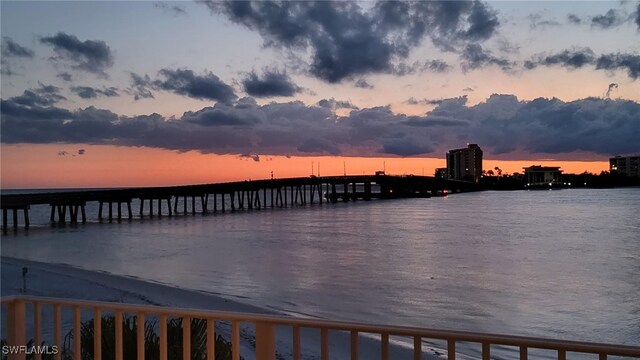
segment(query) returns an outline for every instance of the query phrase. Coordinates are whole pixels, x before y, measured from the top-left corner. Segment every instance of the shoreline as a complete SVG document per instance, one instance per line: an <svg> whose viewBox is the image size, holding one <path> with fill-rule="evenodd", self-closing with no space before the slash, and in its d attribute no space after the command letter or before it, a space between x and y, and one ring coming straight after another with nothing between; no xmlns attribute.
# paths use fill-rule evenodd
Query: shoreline
<svg viewBox="0 0 640 360"><path fill-rule="evenodd" d="M0 256L1 296L21 295L22 281L22 267L28 267L26 295L136 304L142 304L171 307L290 316L286 313L251 305L227 298L220 294L208 293L175 287L134 277L116 275L105 272L87 270L66 264L41 262L10 257ZM333 330L330 334L331 351L330 359L348 358L350 353L349 334ZM319 332L303 329L301 335L302 341L303 359L318 359L320 346ZM359 353L362 358L374 358L379 356L380 342L376 337L360 335ZM253 328L249 326L241 326L241 353L246 360L253 359L255 339ZM291 329L281 326L277 331L277 342L276 346L279 356L290 357L292 349ZM412 349L400 342L393 342L389 344L391 358L408 358L412 356ZM441 358L443 351L423 343L423 359L435 360ZM226 339L230 340L230 326L219 321L216 325L216 331ZM43 332L43 338L47 338L46 328ZM69 322L62 326L70 326Z"/></svg>

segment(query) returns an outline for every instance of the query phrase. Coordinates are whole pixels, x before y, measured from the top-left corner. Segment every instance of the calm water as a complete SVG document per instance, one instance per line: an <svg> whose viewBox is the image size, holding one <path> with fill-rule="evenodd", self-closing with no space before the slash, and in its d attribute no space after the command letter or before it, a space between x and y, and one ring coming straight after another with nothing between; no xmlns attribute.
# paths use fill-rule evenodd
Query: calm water
<svg viewBox="0 0 640 360"><path fill-rule="evenodd" d="M26 237L22 231L2 237L2 255L48 262L57 262L124 275L131 275L182 287L224 294L287 312L325 318L393 324L640 345L640 189L491 192L460 194L442 198L362 202L217 215L136 220L119 224L90 224L73 228L33 228ZM90 217L95 217L96 211L89 210Z"/></svg>

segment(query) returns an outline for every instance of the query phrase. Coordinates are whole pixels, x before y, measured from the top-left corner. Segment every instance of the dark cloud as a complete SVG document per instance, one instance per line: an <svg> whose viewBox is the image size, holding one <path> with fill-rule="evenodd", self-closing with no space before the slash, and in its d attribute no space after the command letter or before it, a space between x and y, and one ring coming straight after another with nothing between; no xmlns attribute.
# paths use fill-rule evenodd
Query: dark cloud
<svg viewBox="0 0 640 360"><path fill-rule="evenodd" d="M506 71L510 70L514 65L514 63L506 59L493 56L490 51L483 49L479 44L468 44L460 56L462 60L462 68L466 71L476 69L490 65L495 65Z"/></svg>
<svg viewBox="0 0 640 360"><path fill-rule="evenodd" d="M159 71L159 79L155 80L152 85L156 88L197 99L203 99L224 102L230 102L236 98L236 96L231 86L228 85L211 72L207 72L202 75L196 75L192 70L184 69L163 69Z"/></svg>
<svg viewBox="0 0 640 360"><path fill-rule="evenodd" d="M598 15L591 18L591 26L606 29L618 26L625 22L626 18L627 17L620 13L614 9L610 9L603 15Z"/></svg>
<svg viewBox="0 0 640 360"><path fill-rule="evenodd" d="M33 58L35 55L34 51L22 46L15 42L11 38L4 36L6 37L2 37L1 53L3 58L14 57Z"/></svg>
<svg viewBox="0 0 640 360"><path fill-rule="evenodd" d="M134 96L134 98L136 101L141 99L154 98L154 96L151 90L152 83L150 77L147 75L142 76L134 73L130 73L131 80L131 86L126 92Z"/></svg>
<svg viewBox="0 0 640 360"><path fill-rule="evenodd" d="M595 153L605 156L618 153L632 153L640 151L637 135L640 131L640 104L634 101L590 98L566 102L556 99L540 98L524 102L512 95L492 95L486 101L469 106L465 97L440 100L433 110L420 117L394 113L388 106L351 110L347 116L337 116L331 108L318 105L307 105L298 101L260 105L252 98L243 98L232 104L219 103L193 112L187 112L180 118L166 118L156 114L128 117L92 107L70 111L53 106L23 105L11 99L1 101L2 143L80 143L154 147L182 151L196 150L204 153L286 155L337 154L363 156L375 156L381 153L399 156L427 155L442 156L447 150L466 142L480 143L486 154L503 159L529 159L552 155L560 159L587 159Z"/></svg>
<svg viewBox="0 0 640 360"><path fill-rule="evenodd" d="M446 72L450 70L451 66L445 62L441 60L433 60L426 62L425 65L430 71L440 73Z"/></svg>
<svg viewBox="0 0 640 360"><path fill-rule="evenodd" d="M381 152L386 154L402 156L408 156L426 154L433 152L434 149L424 143L423 141L403 138L399 139L386 140L383 144L382 150Z"/></svg>
<svg viewBox="0 0 640 360"><path fill-rule="evenodd" d="M595 56L592 50L588 48L567 50L558 53L542 57L538 62L538 64L547 66L558 65L573 68L580 68L586 65L594 63Z"/></svg>
<svg viewBox="0 0 640 360"><path fill-rule="evenodd" d="M447 99L424 99L418 100L413 97L410 98L404 102L405 104L414 105L421 105L419 104L426 105L438 105Z"/></svg>
<svg viewBox="0 0 640 360"><path fill-rule="evenodd" d="M324 1L284 2L262 1L258 2L216 1L203 1L213 12L225 15L233 22L244 26L259 33L265 41L265 46L286 48L303 53L311 54L308 70L313 76L332 83L371 73L394 73L402 69L401 60L406 59L413 48L419 46L424 39L429 39L441 49L453 50L471 42L483 41L492 37L500 24L494 11L480 1L468 2L410 2L380 1L367 11L355 2L334 2Z"/></svg>
<svg viewBox="0 0 640 360"><path fill-rule="evenodd" d="M1 63L0 74L6 76L12 76L17 74L13 71L11 66L7 63L3 59Z"/></svg>
<svg viewBox="0 0 640 360"><path fill-rule="evenodd" d="M468 18L469 26L465 34L467 38L476 41L489 39L494 33L499 26L499 22L497 18L496 12L480 1L474 1L472 4L471 13Z"/></svg>
<svg viewBox="0 0 640 360"><path fill-rule="evenodd" d="M21 60L11 60L14 58L32 58L36 55L32 50L22 46L12 40L11 38L5 36L2 37L0 63L0 74L7 77L20 74L14 71L16 63ZM17 67L20 68L20 64L18 63Z"/></svg>
<svg viewBox="0 0 640 360"><path fill-rule="evenodd" d="M103 41L91 40L81 41L76 36L67 34L60 32L53 36L40 38L41 43L53 46L54 50L58 56L58 59L63 59L72 62L75 68L97 74L102 76L106 76L105 70L113 65L113 57L110 47Z"/></svg>
<svg viewBox="0 0 640 360"><path fill-rule="evenodd" d="M96 98L100 96L110 97L114 97L119 96L118 89L114 87L108 87L110 88L104 87L103 89L95 88L87 86L77 86L69 88L71 91L80 97L84 99L91 99Z"/></svg>
<svg viewBox="0 0 640 360"><path fill-rule="evenodd" d="M613 83L609 84L609 85L605 95L605 98L610 98L611 93L613 90L618 88L618 84L616 83Z"/></svg>
<svg viewBox="0 0 640 360"><path fill-rule="evenodd" d="M86 151L85 149L79 149L77 153L79 155L85 155Z"/></svg>
<svg viewBox="0 0 640 360"><path fill-rule="evenodd" d="M412 97L408 99L403 103L411 105L417 105L421 103L413 97Z"/></svg>
<svg viewBox="0 0 640 360"><path fill-rule="evenodd" d="M580 24L582 23L582 19L576 15L574 14L568 14L567 17L568 22L574 24Z"/></svg>
<svg viewBox="0 0 640 360"><path fill-rule="evenodd" d="M72 80L72 75L66 72L62 72L64 73L57 74L56 77L61 78L63 80L67 82L71 82Z"/></svg>
<svg viewBox="0 0 640 360"><path fill-rule="evenodd" d="M531 29L551 27L556 27L561 25L559 22L553 19L548 19L541 13L537 13L535 14L531 14L527 16L528 21L529 20Z"/></svg>
<svg viewBox="0 0 640 360"><path fill-rule="evenodd" d="M340 101L336 100L333 98L330 99L323 99L318 102L317 105L324 108L336 110L334 109L357 109L359 108L348 101Z"/></svg>
<svg viewBox="0 0 640 360"><path fill-rule="evenodd" d="M432 60L430 61L425 61L423 62L417 61L412 64L402 63L395 65L391 68L390 73L400 76L410 75L421 72L430 72L441 73L446 72L450 70L451 66L445 62L441 60Z"/></svg>
<svg viewBox="0 0 640 360"><path fill-rule="evenodd" d="M170 5L164 2L155 2L153 5L154 7L162 10L166 12L169 12L175 15L182 15L186 14L186 10L181 6L175 5Z"/></svg>
<svg viewBox="0 0 640 360"><path fill-rule="evenodd" d="M158 90L169 91L181 95L197 99L202 99L218 101L227 103L237 99L232 87L226 84L211 72L206 72L202 75L195 74L192 70L186 69L163 69L158 72L158 76L153 80L147 75L141 75L134 73L130 73L131 79L131 86L125 91L134 96L135 100L146 98L154 98L152 90Z"/></svg>
<svg viewBox="0 0 640 360"><path fill-rule="evenodd" d="M469 87L465 88L461 91L466 92L473 92L474 90L473 88Z"/></svg>
<svg viewBox="0 0 640 360"><path fill-rule="evenodd" d="M619 69L626 70L629 77L633 78L634 80L640 78L640 55L634 54L624 54L618 53L616 54L610 54L602 55L597 59L596 64L596 69L611 70L617 70Z"/></svg>
<svg viewBox="0 0 640 360"><path fill-rule="evenodd" d="M354 86L359 88L368 89L372 89L375 87L372 85L364 79L359 79L355 81Z"/></svg>
<svg viewBox="0 0 640 360"><path fill-rule="evenodd" d="M307 153L339 155L341 152L340 147L331 140L321 139L313 137L314 138L309 138L303 141L296 149L301 153Z"/></svg>
<svg viewBox="0 0 640 360"><path fill-rule="evenodd" d="M588 48L579 49L565 50L559 53L548 55L538 55L533 59L525 61L524 67L528 69L532 69L538 66L552 66L557 65L574 69L583 67L589 65L595 65L596 70L606 70L610 71L617 70L626 70L629 77L635 80L640 76L640 55L619 53L596 56L592 50Z"/></svg>
<svg viewBox="0 0 640 360"><path fill-rule="evenodd" d="M193 123L205 126L238 126L243 127L258 124L264 120L264 116L260 111L254 99L246 98L240 101L235 105L230 105L223 103L218 103L212 107L207 107L195 112L190 111L183 114L182 120Z"/></svg>
<svg viewBox="0 0 640 360"><path fill-rule="evenodd" d="M249 73L247 77L242 81L245 91L250 95L256 97L291 96L303 90L294 83L285 71L280 72L280 71L267 69L263 72L262 77L259 76L254 72Z"/></svg>
<svg viewBox="0 0 640 360"><path fill-rule="evenodd" d="M245 158L250 159L256 162L260 162L260 157L258 154L254 154L249 152L250 153L240 154L239 157L241 158Z"/></svg>
<svg viewBox="0 0 640 360"><path fill-rule="evenodd" d="M10 99L17 104L27 106L50 106L58 102L66 99L65 97L59 94L61 89L52 85L46 85L39 83L40 87L35 89L25 90L22 95Z"/></svg>

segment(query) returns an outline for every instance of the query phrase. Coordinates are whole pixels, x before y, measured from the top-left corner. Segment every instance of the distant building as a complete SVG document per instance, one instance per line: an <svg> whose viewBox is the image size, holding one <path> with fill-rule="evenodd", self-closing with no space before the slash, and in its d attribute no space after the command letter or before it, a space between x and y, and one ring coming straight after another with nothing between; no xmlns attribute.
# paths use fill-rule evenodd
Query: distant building
<svg viewBox="0 0 640 360"><path fill-rule="evenodd" d="M549 167L538 165L528 167L524 168L524 177L525 187L553 187L562 185L562 170L560 170L560 167Z"/></svg>
<svg viewBox="0 0 640 360"><path fill-rule="evenodd" d="M482 165L483 153L480 147L476 144L468 144L467 148L457 149L451 150L446 154L447 158L447 178L453 180L461 180L479 182L482 175Z"/></svg>
<svg viewBox="0 0 640 360"><path fill-rule="evenodd" d="M436 168L435 171L435 178L444 179L448 178L447 177L447 168Z"/></svg>
<svg viewBox="0 0 640 360"><path fill-rule="evenodd" d="M610 158L610 173L625 174L631 177L640 177L639 166L639 162L640 156L637 155L633 156L617 156Z"/></svg>

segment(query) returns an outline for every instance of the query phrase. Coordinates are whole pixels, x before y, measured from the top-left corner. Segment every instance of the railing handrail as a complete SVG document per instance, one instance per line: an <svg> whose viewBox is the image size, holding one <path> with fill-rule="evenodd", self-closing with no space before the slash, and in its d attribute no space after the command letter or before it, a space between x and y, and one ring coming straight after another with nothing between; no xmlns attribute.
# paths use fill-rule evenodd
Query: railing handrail
<svg viewBox="0 0 640 360"><path fill-rule="evenodd" d="M250 313L207 310L109 302L68 299L22 295L0 297L0 303L24 302L85 308L97 308L110 311L120 311L130 313L142 312L151 314L182 317L212 319L228 321L269 323L275 325L283 325L347 331L356 331L362 333L384 334L395 336L419 336L425 338L500 345L596 354L603 353L620 356L640 356L640 346L561 340L509 335L480 333L465 331L372 324L338 321L298 318L288 316Z"/></svg>

